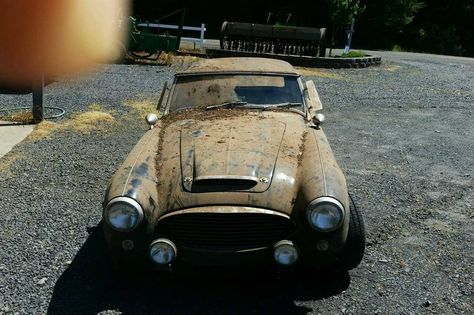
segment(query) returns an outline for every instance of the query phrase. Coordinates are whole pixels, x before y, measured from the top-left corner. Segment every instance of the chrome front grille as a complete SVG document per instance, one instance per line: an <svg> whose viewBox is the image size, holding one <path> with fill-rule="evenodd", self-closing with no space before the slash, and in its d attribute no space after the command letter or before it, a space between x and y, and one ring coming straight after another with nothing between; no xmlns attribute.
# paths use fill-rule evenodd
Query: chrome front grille
<svg viewBox="0 0 474 315"><path fill-rule="evenodd" d="M295 231L295 225L293 221L282 215L263 213L197 213L182 213L166 217L159 221L157 228L158 234L175 242L178 246L202 250L219 251L234 251L255 249L273 246L277 241L288 238Z"/></svg>

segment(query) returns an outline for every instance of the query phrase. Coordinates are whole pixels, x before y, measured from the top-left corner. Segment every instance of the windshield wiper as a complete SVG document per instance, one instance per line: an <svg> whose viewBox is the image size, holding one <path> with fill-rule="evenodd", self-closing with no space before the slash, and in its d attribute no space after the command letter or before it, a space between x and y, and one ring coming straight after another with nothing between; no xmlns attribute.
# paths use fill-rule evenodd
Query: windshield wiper
<svg viewBox="0 0 474 315"><path fill-rule="evenodd" d="M277 104L267 105L263 107L263 110L266 110L270 108L280 108L284 107L288 108L293 107L300 107L304 104L300 103L296 103L289 102L285 103L281 103Z"/></svg>
<svg viewBox="0 0 474 315"><path fill-rule="evenodd" d="M227 102L215 105L211 105L206 107L206 110L214 109L219 108L227 108L232 109L239 106L243 106L249 103L242 101L233 101L231 102Z"/></svg>

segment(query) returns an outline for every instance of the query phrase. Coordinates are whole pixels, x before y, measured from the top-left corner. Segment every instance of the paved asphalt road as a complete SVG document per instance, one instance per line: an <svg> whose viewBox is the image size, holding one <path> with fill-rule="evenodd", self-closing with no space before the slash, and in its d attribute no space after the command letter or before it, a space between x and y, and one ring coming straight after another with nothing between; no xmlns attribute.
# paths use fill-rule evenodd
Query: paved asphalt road
<svg viewBox="0 0 474 315"><path fill-rule="evenodd" d="M47 87L45 97L47 104L64 108L68 112L62 120L41 125L32 135L0 160L0 314L321 314L472 314L474 285L474 59L386 52L380 54L384 59L381 67L364 69L317 70L299 69L306 78L313 79L317 85L327 119L324 128L340 165L346 174L350 188L365 216L368 246L363 262L357 269L341 275L306 275L290 285L276 281L267 273L245 276L234 273L213 278L191 277L170 282L154 277L136 288L120 286L120 275L112 276L103 265L103 253L99 236L102 199L108 180L146 129L143 122L143 113L154 106L164 82L172 77L177 67L107 65L86 78L62 80ZM30 97L0 96L0 106L20 106L30 101Z"/></svg>

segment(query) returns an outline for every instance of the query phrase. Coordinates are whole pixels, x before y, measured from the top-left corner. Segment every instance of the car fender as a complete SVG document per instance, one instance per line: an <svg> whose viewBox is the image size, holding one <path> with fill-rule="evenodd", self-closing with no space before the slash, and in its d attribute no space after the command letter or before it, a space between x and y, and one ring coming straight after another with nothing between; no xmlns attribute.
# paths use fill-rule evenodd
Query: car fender
<svg viewBox="0 0 474 315"><path fill-rule="evenodd" d="M112 177L104 198L104 208L108 202L114 198L124 196L129 197L135 200L140 204L144 211L145 217L149 216L158 204L157 186L158 180L156 176L156 158L158 147L160 127L160 122L157 127L147 131L132 150L124 162Z"/></svg>

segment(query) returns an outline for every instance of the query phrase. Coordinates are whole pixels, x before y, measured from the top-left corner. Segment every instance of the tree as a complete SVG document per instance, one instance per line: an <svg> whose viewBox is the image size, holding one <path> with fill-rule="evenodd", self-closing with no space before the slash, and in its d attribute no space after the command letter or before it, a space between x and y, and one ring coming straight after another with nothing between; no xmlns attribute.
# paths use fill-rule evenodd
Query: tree
<svg viewBox="0 0 474 315"><path fill-rule="evenodd" d="M405 36L399 38L400 45L406 49L454 55L474 56L474 36L472 31L474 28L474 2L471 0L453 0L448 2L441 0L430 0L424 7L420 9L413 21L404 31Z"/></svg>
<svg viewBox="0 0 474 315"><path fill-rule="evenodd" d="M369 47L391 49L398 39L403 33L407 25L411 23L419 10L425 5L421 0L393 0L389 1L377 0L373 1L365 0L365 10L360 18L359 30L366 35L362 42L364 46Z"/></svg>
<svg viewBox="0 0 474 315"><path fill-rule="evenodd" d="M334 44L335 35L339 32L340 29L350 23L364 11L365 6L360 3L360 0L328 0L328 13L330 20L331 26L330 49L330 55L331 55Z"/></svg>

